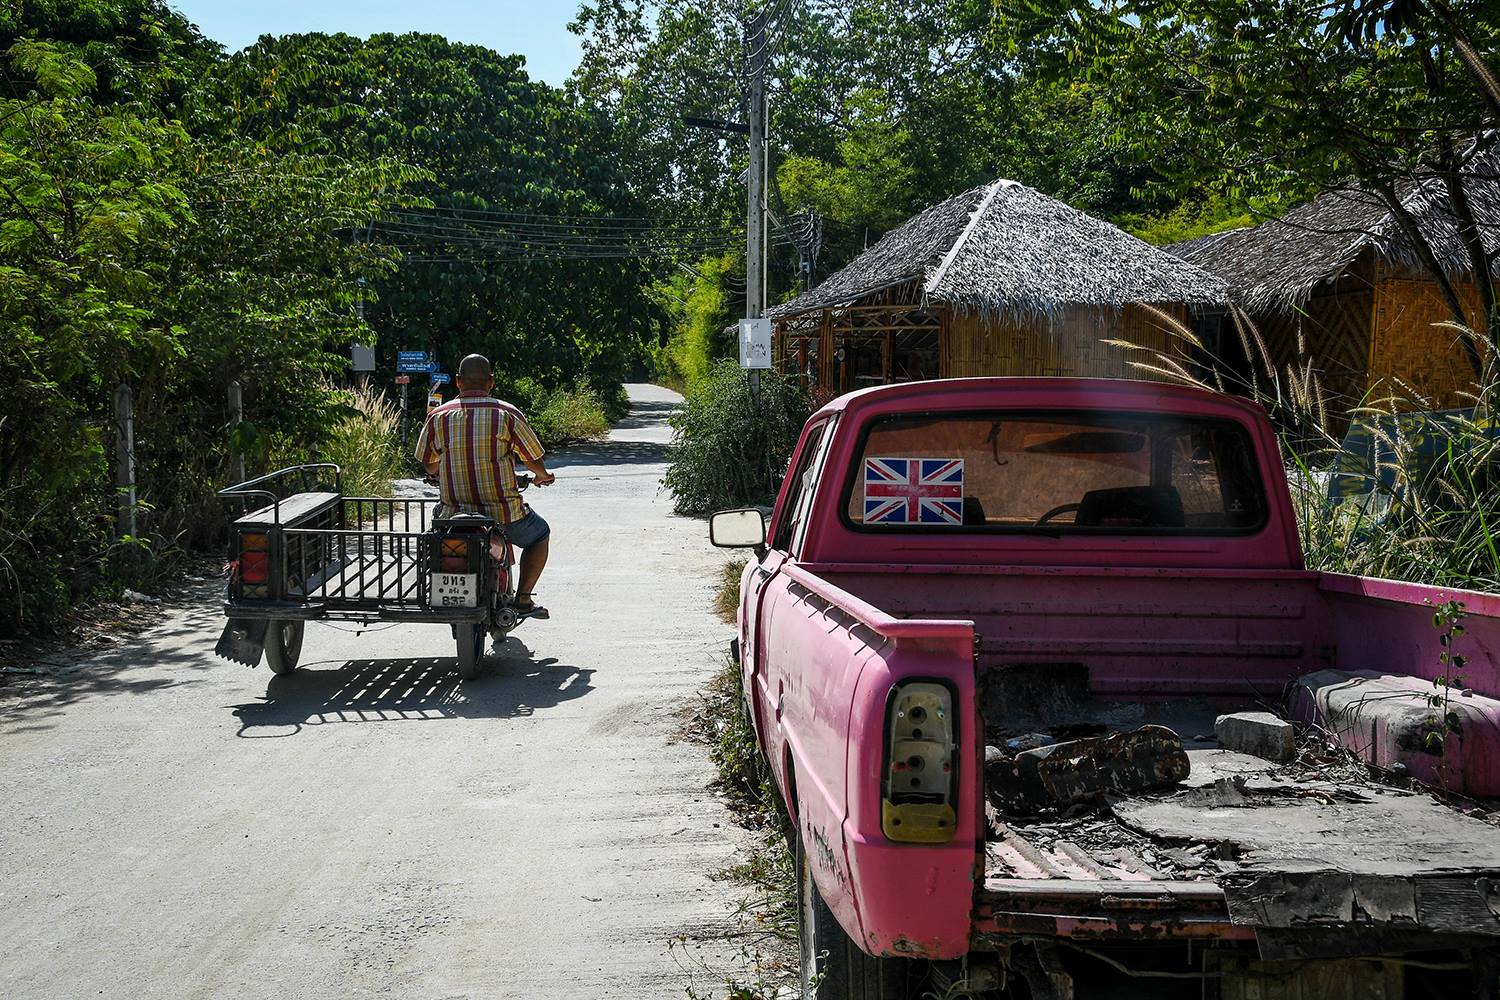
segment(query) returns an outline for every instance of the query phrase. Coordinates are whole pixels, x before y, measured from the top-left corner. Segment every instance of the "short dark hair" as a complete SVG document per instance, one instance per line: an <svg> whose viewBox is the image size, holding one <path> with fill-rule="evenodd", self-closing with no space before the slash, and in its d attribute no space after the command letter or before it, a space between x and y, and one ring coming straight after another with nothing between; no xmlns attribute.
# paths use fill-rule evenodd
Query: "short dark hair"
<svg viewBox="0 0 1500 1000"><path fill-rule="evenodd" d="M488 359L482 355L475 353L464 357L458 367L457 375L459 379L467 383L481 383L489 380L492 376L492 368Z"/></svg>

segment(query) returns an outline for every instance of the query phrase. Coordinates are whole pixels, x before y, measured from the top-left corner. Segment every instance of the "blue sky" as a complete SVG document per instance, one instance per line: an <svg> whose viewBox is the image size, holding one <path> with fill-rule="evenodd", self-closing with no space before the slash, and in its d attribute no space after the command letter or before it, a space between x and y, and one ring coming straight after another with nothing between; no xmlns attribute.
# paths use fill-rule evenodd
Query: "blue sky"
<svg viewBox="0 0 1500 1000"><path fill-rule="evenodd" d="M362 36L380 32L422 31L525 56L530 76L559 86L577 65L580 41L565 28L577 10L576 0L254 0L167 0L204 33L233 51L242 48L263 34L283 34L314 31L341 32Z"/></svg>

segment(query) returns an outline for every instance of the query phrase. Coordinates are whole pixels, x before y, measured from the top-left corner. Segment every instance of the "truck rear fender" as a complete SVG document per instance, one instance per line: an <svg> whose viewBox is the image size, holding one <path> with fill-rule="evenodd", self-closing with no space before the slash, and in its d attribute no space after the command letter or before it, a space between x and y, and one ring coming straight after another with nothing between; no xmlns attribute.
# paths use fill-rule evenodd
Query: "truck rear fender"
<svg viewBox="0 0 1500 1000"><path fill-rule="evenodd" d="M801 668L778 678L778 685L784 682L784 715L775 725L783 752L770 760L790 815L794 818L821 894L844 929L857 939L859 925L843 840L848 791L845 785L850 745L855 742L849 728L850 708L863 663L877 655L881 646L890 643L865 629L841 629L829 634L827 618L801 618L788 628L807 626L816 631L798 644L803 654Z"/></svg>
<svg viewBox="0 0 1500 1000"><path fill-rule="evenodd" d="M955 626L948 635L894 639L875 651L861 664L850 708L846 781L848 812L844 822L844 846L862 946L875 955L954 959L968 952L972 908L982 840L981 773L983 739L973 662L973 629L965 623L950 623ZM937 681L951 690L955 715L954 782L955 833L948 843L897 843L886 838L882 826L883 780L887 767L887 716L894 686L909 681Z"/></svg>

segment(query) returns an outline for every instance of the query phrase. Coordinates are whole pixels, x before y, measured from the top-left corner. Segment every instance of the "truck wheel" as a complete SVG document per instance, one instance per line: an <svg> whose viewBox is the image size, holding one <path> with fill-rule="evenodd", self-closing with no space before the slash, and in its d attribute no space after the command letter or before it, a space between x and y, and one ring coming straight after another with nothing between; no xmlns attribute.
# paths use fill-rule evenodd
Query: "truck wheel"
<svg viewBox="0 0 1500 1000"><path fill-rule="evenodd" d="M479 675L484 652L485 630L479 625L472 623L462 623L454 626L457 650L458 671L461 678L465 680L475 679Z"/></svg>
<svg viewBox="0 0 1500 1000"><path fill-rule="evenodd" d="M277 675L288 675L296 669L302 647L305 622L298 620L287 621L281 620L273 620L268 624L264 649L267 663L271 671Z"/></svg>
<svg viewBox="0 0 1500 1000"><path fill-rule="evenodd" d="M798 905L797 909L801 962L801 995L804 1000L907 1000L910 963L901 959L875 958L865 953L844 931L823 899L812 877L808 855L799 832L796 841Z"/></svg>

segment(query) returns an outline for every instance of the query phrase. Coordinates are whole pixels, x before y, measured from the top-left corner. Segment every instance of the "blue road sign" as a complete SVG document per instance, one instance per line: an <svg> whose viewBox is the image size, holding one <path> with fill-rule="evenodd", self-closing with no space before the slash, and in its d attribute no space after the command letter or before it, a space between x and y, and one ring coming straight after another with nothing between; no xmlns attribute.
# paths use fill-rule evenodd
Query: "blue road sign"
<svg viewBox="0 0 1500 1000"><path fill-rule="evenodd" d="M439 372L434 371L430 373L431 381L433 385L441 385L450 383L452 380L452 374Z"/></svg>
<svg viewBox="0 0 1500 1000"><path fill-rule="evenodd" d="M402 373L409 372L426 372L434 370L435 362L429 362L428 352L423 351L398 351L397 362L397 371Z"/></svg>

